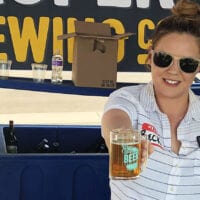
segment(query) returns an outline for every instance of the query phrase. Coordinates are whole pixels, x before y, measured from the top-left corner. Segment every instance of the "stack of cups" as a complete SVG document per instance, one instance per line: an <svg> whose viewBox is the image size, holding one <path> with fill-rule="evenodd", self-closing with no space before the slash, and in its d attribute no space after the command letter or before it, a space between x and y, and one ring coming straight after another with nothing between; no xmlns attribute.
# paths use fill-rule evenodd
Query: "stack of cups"
<svg viewBox="0 0 200 200"><path fill-rule="evenodd" d="M37 63L33 63L31 64L32 68L33 76L33 81L36 83L43 83L45 79L46 74L47 66L46 64Z"/></svg>
<svg viewBox="0 0 200 200"><path fill-rule="evenodd" d="M9 72L11 67L12 61L10 60L0 60L0 79L8 79L9 75Z"/></svg>

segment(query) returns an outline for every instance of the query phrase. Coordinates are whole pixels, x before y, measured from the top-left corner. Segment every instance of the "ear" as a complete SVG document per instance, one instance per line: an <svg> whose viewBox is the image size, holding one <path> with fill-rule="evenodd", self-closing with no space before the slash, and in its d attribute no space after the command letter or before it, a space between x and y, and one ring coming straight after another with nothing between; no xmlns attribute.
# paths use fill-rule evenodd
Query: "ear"
<svg viewBox="0 0 200 200"><path fill-rule="evenodd" d="M151 45L150 45L147 50L148 50L148 54L149 53L153 50L153 46Z"/></svg>
<svg viewBox="0 0 200 200"><path fill-rule="evenodd" d="M147 55L146 62L144 62L148 65L151 65L151 56L152 46L148 46L150 47L147 49Z"/></svg>

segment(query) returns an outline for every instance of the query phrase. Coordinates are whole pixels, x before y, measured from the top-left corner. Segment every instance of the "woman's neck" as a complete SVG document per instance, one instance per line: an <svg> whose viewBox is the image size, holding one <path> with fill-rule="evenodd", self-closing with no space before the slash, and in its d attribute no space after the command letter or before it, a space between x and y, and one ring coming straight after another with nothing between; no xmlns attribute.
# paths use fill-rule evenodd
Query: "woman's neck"
<svg viewBox="0 0 200 200"><path fill-rule="evenodd" d="M170 119L173 118L177 120L179 119L181 120L185 115L188 109L189 101L189 95L186 95L179 98L175 98L157 97L156 100L160 110L167 115Z"/></svg>

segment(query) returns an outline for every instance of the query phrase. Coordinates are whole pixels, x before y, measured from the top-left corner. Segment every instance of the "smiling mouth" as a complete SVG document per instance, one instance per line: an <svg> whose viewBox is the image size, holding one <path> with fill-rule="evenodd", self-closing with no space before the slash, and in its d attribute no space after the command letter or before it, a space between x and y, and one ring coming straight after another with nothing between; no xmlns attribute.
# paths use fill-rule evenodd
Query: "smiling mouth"
<svg viewBox="0 0 200 200"><path fill-rule="evenodd" d="M164 79L164 81L168 84L173 85L177 85L181 82L180 81L172 80L168 79Z"/></svg>

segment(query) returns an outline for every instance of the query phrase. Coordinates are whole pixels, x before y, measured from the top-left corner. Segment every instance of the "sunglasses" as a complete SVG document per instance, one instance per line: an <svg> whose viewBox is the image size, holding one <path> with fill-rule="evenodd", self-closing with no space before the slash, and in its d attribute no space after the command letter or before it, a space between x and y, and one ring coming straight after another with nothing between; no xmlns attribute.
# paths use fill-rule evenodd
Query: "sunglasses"
<svg viewBox="0 0 200 200"><path fill-rule="evenodd" d="M194 73L197 69L200 63L200 59L196 59L188 57L178 57L162 51L159 51L151 50L153 57L153 61L155 65L161 68L165 68L171 66L173 64L174 60L178 60L178 64L182 71L186 73Z"/></svg>

